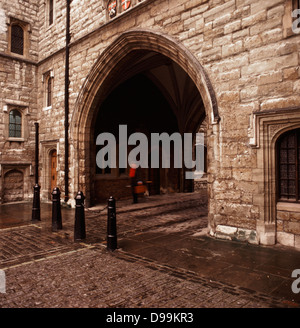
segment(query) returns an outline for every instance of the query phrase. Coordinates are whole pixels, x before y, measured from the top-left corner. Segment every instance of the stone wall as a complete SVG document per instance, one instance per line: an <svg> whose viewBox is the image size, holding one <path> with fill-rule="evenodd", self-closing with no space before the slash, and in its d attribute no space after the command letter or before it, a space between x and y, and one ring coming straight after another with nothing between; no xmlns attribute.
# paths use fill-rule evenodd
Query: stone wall
<svg viewBox="0 0 300 328"><path fill-rule="evenodd" d="M276 214L266 217L269 206L265 199L267 185L263 173L267 165L267 161L262 162L265 146L255 142L258 133L263 133L263 126L257 126L256 113L261 113L299 108L300 98L300 72L299 67L300 35L292 33L292 0L180 0L159 1L155 0L146 0L112 19L107 18L106 1L93 0L89 1L78 0L71 3L70 89L70 122L73 127L80 121L73 122L82 113L76 113L83 94L91 81L98 81L96 76L90 76L91 72L100 76L102 72L93 72L97 61L106 49L129 30L136 31L137 35L145 30L173 40L179 47L187 49L203 68L213 87L221 120L216 123L212 118L212 112L207 112L208 126L207 137L208 159L209 224L213 234L219 225L251 230L256 230L258 225L265 226L258 235L258 241L263 242L263 232L268 224L276 225ZM54 25L49 27L46 23L44 2L39 2L37 17L39 36L35 35L35 25L32 31L32 40L39 40L38 55L39 59L38 74L29 78L38 84L37 102L32 101L29 108L39 108L39 117L41 125L41 139L45 149L51 144L58 150L58 184L63 190L64 168L64 106L65 20L66 10L64 1L56 1ZM91 182L85 174L84 166L89 166L90 159L85 157L84 152L89 145L87 141L78 141L74 131L70 129L71 138L70 153L70 173L71 194L76 193L79 186L86 186ZM54 91L52 109L43 110L45 88L42 76L49 71L53 72ZM2 32L0 43L4 53L5 41ZM87 126L82 126L84 136L90 134ZM205 108L210 108L209 99L204 99ZM30 1L30 7L35 8L37 1ZM96 93L89 95L91 102ZM33 42L32 57L35 54ZM201 82L195 78L196 84Z"/></svg>
<svg viewBox="0 0 300 328"><path fill-rule="evenodd" d="M277 239L279 243L290 246L300 248L300 211L299 204L295 204L277 203Z"/></svg>
<svg viewBox="0 0 300 328"><path fill-rule="evenodd" d="M70 69L71 73L70 95L71 111L75 106L81 89L94 64L106 48L119 36L130 29L146 29L171 36L190 51L205 69L212 83L216 96L221 120L218 126L210 126L208 130L208 188L210 196L210 225L213 231L219 225L224 225L255 230L258 219L262 216L264 209L260 202L254 201L264 195L255 179L254 173L259 167L256 148L250 146L250 141L253 136L253 113L257 111L273 110L299 105L299 56L300 42L299 35L291 34L291 1L286 0L264 1L247 0L213 1L171 1L147 1L121 16L107 22L100 13L102 6L95 9L99 18L96 22L89 18L90 12L86 2L81 3L82 16L76 9L77 3L73 3L71 13L74 24L71 28L72 36ZM63 90L63 66L56 63L64 63L62 53L44 62L40 67L40 75L46 64L53 63L53 68L56 64L58 69L54 73L59 90ZM53 114L62 119L46 120L53 130L60 132L59 138L63 139L62 122L63 108L60 101L54 105ZM63 41L56 36L47 41L55 47ZM79 29L78 22L84 19L84 29ZM42 122L51 113L42 113L41 118ZM81 174L78 180L89 182ZM69 174L74 181L75 171ZM83 30L90 33L84 36Z"/></svg>
<svg viewBox="0 0 300 328"><path fill-rule="evenodd" d="M14 0L7 2L2 2L0 6L0 115L0 203L27 199L32 197L34 154L34 123L37 119L37 77L38 44L39 34L37 23L38 1L19 1ZM24 57L10 52L10 29L11 23L16 20L25 24L26 28L24 35ZM10 138L8 129L9 123L9 111L16 108L22 115L22 133L21 138Z"/></svg>

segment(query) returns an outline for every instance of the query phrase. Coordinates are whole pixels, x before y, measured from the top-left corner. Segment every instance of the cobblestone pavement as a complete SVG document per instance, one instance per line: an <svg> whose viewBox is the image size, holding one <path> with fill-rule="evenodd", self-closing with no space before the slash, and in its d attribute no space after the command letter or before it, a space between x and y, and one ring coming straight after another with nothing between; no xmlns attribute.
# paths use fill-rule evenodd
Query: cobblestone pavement
<svg viewBox="0 0 300 328"><path fill-rule="evenodd" d="M128 202L119 202L117 217L119 249L113 253L106 251L106 214L103 206L86 211L86 224L87 238L82 242L73 242L74 211L63 209L63 230L58 233L51 232L51 223L49 217L36 224L27 223L22 225L15 224L0 230L0 269L4 270L6 277L6 294L0 294L0 307L5 308L45 308L87 307L98 308L239 308L299 307L299 301L289 295L282 297L281 289L275 288L278 284L290 291L291 280L284 277L285 269L290 275L290 268L285 264L276 266L276 273L268 259L276 257L282 250L260 248L250 249L255 259L252 263L247 257L247 265L241 266L239 262L248 250L245 245L212 240L204 235L207 222L205 201L197 194L152 198L137 205L132 205ZM244 275L238 278L239 273L250 276L249 281L262 279L261 285L247 285L242 280L247 280ZM220 261L221 253L231 249L230 257ZM227 270L231 273L222 280L218 274ZM300 257L299 252L292 252L292 262ZM49 214L49 205L43 205L43 212ZM195 231L204 233L195 235ZM227 278L236 276L234 280ZM296 263L291 263L291 269Z"/></svg>

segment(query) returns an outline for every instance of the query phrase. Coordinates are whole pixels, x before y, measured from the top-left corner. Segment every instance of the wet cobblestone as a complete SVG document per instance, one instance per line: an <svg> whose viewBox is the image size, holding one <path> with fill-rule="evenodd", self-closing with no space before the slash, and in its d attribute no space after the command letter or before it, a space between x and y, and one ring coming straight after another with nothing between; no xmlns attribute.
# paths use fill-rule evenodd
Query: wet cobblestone
<svg viewBox="0 0 300 328"><path fill-rule="evenodd" d="M156 266L151 267L143 265L141 261L126 261L126 254L108 254L104 248L98 247L82 249L49 258L6 269L7 285L7 294L0 295L0 303L2 308L23 307L84 307L149 308L154 307L183 308L228 307L270 307L274 306L273 300L257 300L256 296L240 291L224 290L225 287L221 285L215 286L204 280L187 279L186 275L178 278L170 269Z"/></svg>
<svg viewBox="0 0 300 328"><path fill-rule="evenodd" d="M6 278L6 294L0 294L0 308L72 308L76 307L103 308L253 308L299 307L299 303L287 293L287 297L283 297L282 288L290 291L289 275L300 255L294 252L279 253L272 249L248 247L244 244L229 243L212 240L195 233L207 228L206 206L199 199L199 195L193 194L171 199L158 198L134 206L127 202L120 204L117 213L119 249L113 253L106 251L106 213L96 208L86 212L87 239L83 242L73 242L74 210L69 210L63 214L63 231L56 233L51 232L51 223L49 218L37 224L29 223L0 230L0 269L5 270ZM258 279L262 281L257 288L252 283ZM223 272L228 272L228 276L222 277Z"/></svg>

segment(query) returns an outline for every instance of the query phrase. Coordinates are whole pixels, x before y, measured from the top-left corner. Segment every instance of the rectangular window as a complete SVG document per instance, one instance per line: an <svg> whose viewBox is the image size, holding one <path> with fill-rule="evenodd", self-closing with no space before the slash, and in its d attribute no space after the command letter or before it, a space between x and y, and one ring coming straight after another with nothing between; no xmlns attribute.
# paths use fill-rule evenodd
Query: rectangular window
<svg viewBox="0 0 300 328"><path fill-rule="evenodd" d="M49 26L53 24L54 16L54 0L49 0L48 5L48 12Z"/></svg>
<svg viewBox="0 0 300 328"><path fill-rule="evenodd" d="M9 114L9 137L17 138L21 138L22 136L22 118L21 113L17 110L11 110Z"/></svg>
<svg viewBox="0 0 300 328"><path fill-rule="evenodd" d="M20 25L14 24L11 28L11 52L14 53L21 55L25 54L24 53L24 31L22 27Z"/></svg>
<svg viewBox="0 0 300 328"><path fill-rule="evenodd" d="M278 187L279 199L284 201L284 200L297 202L300 201L300 129L294 130L285 134L279 139L277 151L278 151Z"/></svg>
<svg viewBox="0 0 300 328"><path fill-rule="evenodd" d="M51 107L52 105L52 78L49 76L47 84L47 107Z"/></svg>

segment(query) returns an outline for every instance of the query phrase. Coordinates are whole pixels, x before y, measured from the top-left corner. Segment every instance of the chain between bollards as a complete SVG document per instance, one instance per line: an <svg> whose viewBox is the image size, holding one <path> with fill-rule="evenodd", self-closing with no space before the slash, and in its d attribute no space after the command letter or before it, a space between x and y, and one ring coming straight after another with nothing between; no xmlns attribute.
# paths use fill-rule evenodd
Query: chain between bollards
<svg viewBox="0 0 300 328"><path fill-rule="evenodd" d="M113 251L117 249L117 235L116 216L116 202L114 198L110 197L108 201L108 207L107 236L107 248L109 251Z"/></svg>
<svg viewBox="0 0 300 328"><path fill-rule="evenodd" d="M52 231L57 232L55 231L62 230L62 224L61 205L60 196L61 194L59 188L55 187L53 190L52 195Z"/></svg>
<svg viewBox="0 0 300 328"><path fill-rule="evenodd" d="M76 203L75 216L74 237L74 241L78 241L86 239L85 219L84 204L85 197L83 193L84 192L79 191L76 196L75 199Z"/></svg>

